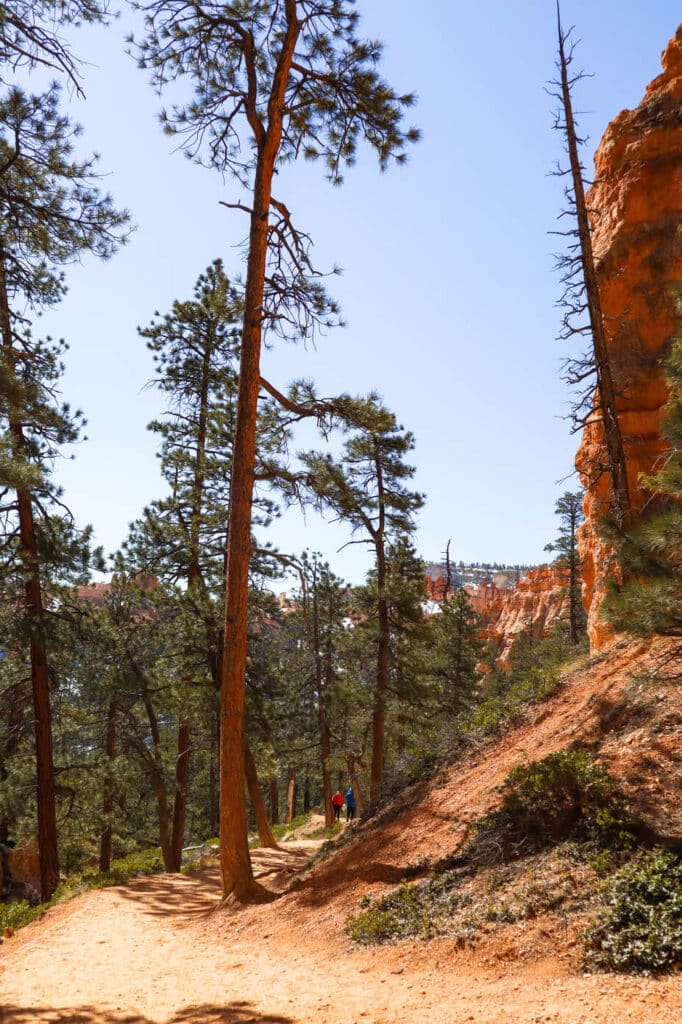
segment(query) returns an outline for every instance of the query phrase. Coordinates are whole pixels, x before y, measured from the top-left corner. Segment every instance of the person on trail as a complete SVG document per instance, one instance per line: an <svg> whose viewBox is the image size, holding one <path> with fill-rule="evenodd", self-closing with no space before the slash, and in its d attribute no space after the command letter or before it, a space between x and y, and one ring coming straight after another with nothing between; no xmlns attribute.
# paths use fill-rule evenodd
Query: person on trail
<svg viewBox="0 0 682 1024"><path fill-rule="evenodd" d="M334 817L336 821L340 821L340 815L342 807L344 802L344 798L341 792L338 790L332 795L332 803L334 811Z"/></svg>
<svg viewBox="0 0 682 1024"><path fill-rule="evenodd" d="M345 795L346 807L346 820L351 821L354 819L356 807L356 803L354 791L352 785L351 785Z"/></svg>

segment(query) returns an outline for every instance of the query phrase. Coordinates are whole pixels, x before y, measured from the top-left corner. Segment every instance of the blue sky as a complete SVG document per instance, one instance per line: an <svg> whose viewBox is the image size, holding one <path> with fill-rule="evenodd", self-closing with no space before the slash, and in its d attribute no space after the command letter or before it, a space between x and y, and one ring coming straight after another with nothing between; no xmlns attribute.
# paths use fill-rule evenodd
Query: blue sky
<svg viewBox="0 0 682 1024"><path fill-rule="evenodd" d="M314 378L323 394L377 390L416 439L414 484L428 498L419 519L418 548L426 559L437 558L449 538L455 559L537 563L557 530L552 508L559 494L578 485L570 475L577 441L564 418L570 398L558 372L565 352L555 340L559 318L550 234L561 206L560 183L548 173L561 153L561 139L551 128L552 102L543 88L554 72L555 13L553 0L462 2L458 0L358 0L365 33L385 40L384 74L399 91L416 90L419 100L410 117L424 132L407 165L380 176L371 153L361 152L342 189L331 189L313 165L288 168L278 185L279 196L313 237L319 266L342 265L345 274L332 285L349 325L320 339L315 348L283 346L265 353L264 373L280 388L299 375ZM100 153L107 186L138 226L126 249L105 265L89 259L68 271L69 294L45 319L46 328L70 342L63 396L87 412L89 440L57 469L69 505L108 551L115 549L144 505L162 492L153 436L144 427L159 411L158 398L143 386L152 374L151 360L135 330L179 298L190 297L197 275L218 255L231 273L240 269L239 243L244 235L243 215L220 207L219 200L236 198L235 186L175 153L157 124L158 99L124 48L129 14L107 28L81 30L73 43L85 61L86 101L71 99L72 114L85 128L83 145ZM679 23L679 4L664 0L649 5L622 0L574 0L563 4L563 22L577 25L580 64L593 73L576 98L593 146L619 110L638 104L648 83L660 71L660 54ZM336 553L347 537L337 525L289 511L270 534L282 550L320 549L342 577L360 580L369 560L358 546Z"/></svg>

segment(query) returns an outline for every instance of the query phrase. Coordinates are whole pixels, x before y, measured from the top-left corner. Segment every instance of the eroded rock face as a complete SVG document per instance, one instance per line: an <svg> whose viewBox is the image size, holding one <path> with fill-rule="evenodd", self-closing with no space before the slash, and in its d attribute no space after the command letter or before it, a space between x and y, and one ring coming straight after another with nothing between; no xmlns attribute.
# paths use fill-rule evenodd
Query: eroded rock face
<svg viewBox="0 0 682 1024"><path fill-rule="evenodd" d="M592 216L593 244L598 267L602 304L618 397L618 416L623 436L633 508L639 510L647 499L639 484L640 473L651 473L667 446L660 433L667 390L659 362L682 325L676 296L682 285L682 25L662 55L663 73L652 82L638 108L624 111L609 125L595 156L595 184L587 197ZM586 425L576 460L586 492L585 506L586 520L580 532L580 548L583 561L583 595L592 650L597 651L607 647L613 636L598 616L609 576L618 573L610 550L598 534L598 519L612 505L608 474L597 475L593 468L605 462L601 424L595 420Z"/></svg>
<svg viewBox="0 0 682 1024"><path fill-rule="evenodd" d="M30 841L25 841L15 849L11 850L9 858L9 865L14 883L26 883L38 890L40 889L40 865L37 846Z"/></svg>
<svg viewBox="0 0 682 1024"><path fill-rule="evenodd" d="M519 580L513 590L498 593L487 607L481 609L485 636L496 642L502 662L506 661L517 638L523 633L537 637L546 637L559 618L569 618L569 570L552 565L540 565L529 570Z"/></svg>

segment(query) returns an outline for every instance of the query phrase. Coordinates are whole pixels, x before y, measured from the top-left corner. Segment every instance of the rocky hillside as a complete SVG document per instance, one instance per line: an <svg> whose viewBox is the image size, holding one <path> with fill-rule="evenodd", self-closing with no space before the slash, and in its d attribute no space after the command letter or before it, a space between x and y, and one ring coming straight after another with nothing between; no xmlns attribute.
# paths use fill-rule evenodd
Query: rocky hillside
<svg viewBox="0 0 682 1024"><path fill-rule="evenodd" d="M608 343L618 395L619 422L622 430L634 509L640 508L646 498L639 485L639 474L652 471L666 446L661 437L662 408L666 400L666 388L659 360L681 325L677 294L682 278L682 25L662 56L663 72L649 86L637 109L623 111L608 127L595 156L595 183L588 197ZM581 542L584 570L584 601L589 614L589 630L593 651L602 650L610 635L597 616L610 561L609 552L597 532L598 517L610 506L608 475L594 472L605 463L601 425L595 418L585 428L576 462L587 490Z"/></svg>
<svg viewBox="0 0 682 1024"><path fill-rule="evenodd" d="M500 788L511 769L565 749L586 751L607 768L635 814L644 818L654 837L663 844L682 843L682 693L678 684L682 653L678 641L618 642L609 652L565 674L553 696L529 708L523 721L496 739L470 746L433 779L414 785L369 820L359 823L334 854L315 868L289 897L291 911L309 905L355 909L361 896L377 898L395 889L402 878L424 879L430 871L456 862L472 835L472 827L500 804ZM525 853L519 853L466 877L463 883L465 914L455 916L451 934L460 935L462 956L484 962L538 960L551 955L577 967L581 956L579 936L593 908L600 876L588 863L548 850ZM341 926L338 909L328 914L338 932Z"/></svg>

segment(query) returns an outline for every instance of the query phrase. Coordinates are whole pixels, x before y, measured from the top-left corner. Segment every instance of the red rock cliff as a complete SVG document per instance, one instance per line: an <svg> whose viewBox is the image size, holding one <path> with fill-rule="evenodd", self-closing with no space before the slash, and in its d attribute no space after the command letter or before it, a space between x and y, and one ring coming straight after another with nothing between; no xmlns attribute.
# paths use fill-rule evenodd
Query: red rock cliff
<svg viewBox="0 0 682 1024"><path fill-rule="evenodd" d="M498 592L491 604L482 610L484 628L486 637L496 640L503 661L508 656L515 641L521 633L531 634L536 637L546 636L559 618L568 618L569 612L568 583L568 571L553 565L542 565L529 570L518 582L513 590Z"/></svg>
<svg viewBox="0 0 682 1024"><path fill-rule="evenodd" d="M663 73L652 82L638 108L624 111L610 124L595 155L595 184L587 197L592 214L593 242L598 268L603 309L616 385L619 392L618 416L623 436L633 508L640 509L646 497L639 486L639 474L650 472L666 446L661 437L662 408L667 398L659 361L681 325L675 294L682 284L682 25L662 56ZM614 572L610 552L596 531L599 517L610 506L610 484L605 474L596 480L588 468L604 462L602 430L598 421L586 425L576 460L586 490L585 521L580 537L584 582L583 597L588 616L588 628L593 651L605 648L612 637L598 615L609 573Z"/></svg>

